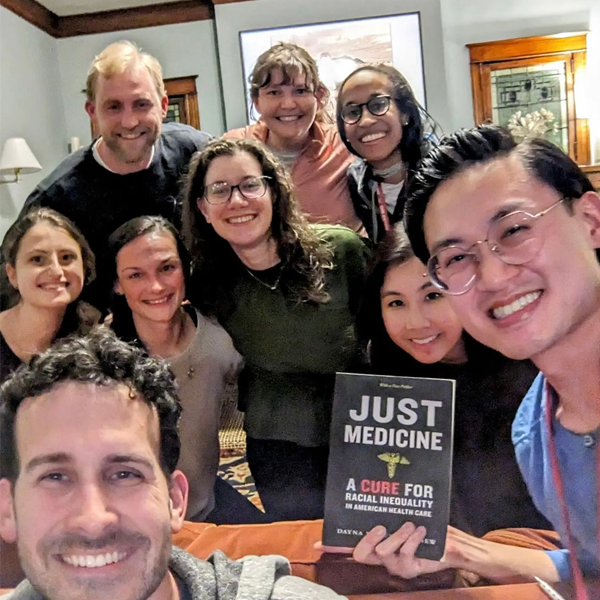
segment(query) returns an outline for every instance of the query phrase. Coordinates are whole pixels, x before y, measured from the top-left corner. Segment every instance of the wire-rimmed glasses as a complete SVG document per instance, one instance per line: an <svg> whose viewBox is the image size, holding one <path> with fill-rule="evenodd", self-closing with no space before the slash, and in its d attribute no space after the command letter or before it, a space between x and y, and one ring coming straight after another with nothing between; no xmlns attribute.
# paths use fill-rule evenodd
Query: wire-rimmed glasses
<svg viewBox="0 0 600 600"><path fill-rule="evenodd" d="M207 185L205 189L204 196L208 203L215 205L224 204L230 200L234 190L237 189L242 196L248 200L260 198L265 194L268 187L267 180L272 179L268 176L252 176L244 178L238 185L231 185L225 182L217 182Z"/></svg>

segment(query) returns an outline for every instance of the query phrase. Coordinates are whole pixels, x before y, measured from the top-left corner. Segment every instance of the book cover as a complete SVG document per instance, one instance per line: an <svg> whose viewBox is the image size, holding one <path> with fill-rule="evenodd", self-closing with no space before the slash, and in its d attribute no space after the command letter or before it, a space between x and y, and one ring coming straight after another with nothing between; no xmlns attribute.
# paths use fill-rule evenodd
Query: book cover
<svg viewBox="0 0 600 600"><path fill-rule="evenodd" d="M395 532L406 520L426 527L428 533L415 554L421 558L440 560L443 556L449 515L452 462L455 382L451 380L338 373L336 378L331 429L323 536L323 545L353 548L369 530L378 525L384 525L389 533Z"/></svg>

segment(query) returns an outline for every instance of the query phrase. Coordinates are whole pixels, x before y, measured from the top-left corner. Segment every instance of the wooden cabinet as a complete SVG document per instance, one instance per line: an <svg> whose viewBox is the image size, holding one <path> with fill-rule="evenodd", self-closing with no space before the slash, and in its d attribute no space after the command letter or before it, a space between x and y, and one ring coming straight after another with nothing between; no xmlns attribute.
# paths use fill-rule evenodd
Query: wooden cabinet
<svg viewBox="0 0 600 600"><path fill-rule="evenodd" d="M168 96L169 102L167 115L164 122L178 122L190 125L200 130L200 119L196 83L197 75L185 77L166 79L164 81L165 88Z"/></svg>
<svg viewBox="0 0 600 600"><path fill-rule="evenodd" d="M506 40L483 43L469 44L470 60L475 122L479 124L490 121L503 126L514 126L513 134L517 140L533 129L562 148L580 165L590 164L590 145L587 119L578 118L575 90L577 79L581 75L586 63L586 33L577 33Z"/></svg>

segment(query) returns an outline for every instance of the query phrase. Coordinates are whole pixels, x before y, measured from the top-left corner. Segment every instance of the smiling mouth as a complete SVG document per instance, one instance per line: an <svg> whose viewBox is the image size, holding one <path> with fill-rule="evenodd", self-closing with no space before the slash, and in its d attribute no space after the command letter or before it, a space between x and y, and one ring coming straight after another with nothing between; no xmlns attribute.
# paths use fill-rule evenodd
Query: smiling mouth
<svg viewBox="0 0 600 600"><path fill-rule="evenodd" d="M128 140L128 141L137 139L145 134L144 132L138 132L140 133L126 134L123 133L117 134L121 139Z"/></svg>
<svg viewBox="0 0 600 600"><path fill-rule="evenodd" d="M535 301L542 295L542 291L537 291L535 292L531 292L524 295L509 304L497 307L490 310L492 317L497 320L501 320L521 310Z"/></svg>
<svg viewBox="0 0 600 600"><path fill-rule="evenodd" d="M171 294L161 298L153 300L143 300L144 303L151 305L160 305L165 304L169 302L173 296L173 294Z"/></svg>
<svg viewBox="0 0 600 600"><path fill-rule="evenodd" d="M280 116L275 118L280 121L285 123L289 122L293 122L301 119L303 117L300 115L296 115L292 116Z"/></svg>
<svg viewBox="0 0 600 600"><path fill-rule="evenodd" d="M39 286L41 289L51 291L61 291L66 289L68 285L68 283L62 283L60 284L43 284Z"/></svg>
<svg viewBox="0 0 600 600"><path fill-rule="evenodd" d="M434 334L434 335L424 338L414 338L410 339L410 341L418 345L425 345L430 343L436 339L439 335L440 334Z"/></svg>
<svg viewBox="0 0 600 600"><path fill-rule="evenodd" d="M231 224L239 224L248 222L253 220L257 217L254 215L243 215L245 216L233 217L227 219L227 222Z"/></svg>
<svg viewBox="0 0 600 600"><path fill-rule="evenodd" d="M87 568L99 568L122 561L127 556L127 552L118 552L114 552L97 555L61 555L60 557L63 562L73 566Z"/></svg>
<svg viewBox="0 0 600 600"><path fill-rule="evenodd" d="M378 133L374 133L368 134L360 138L360 142L363 143L368 143L376 141L385 137L387 133L381 132L376 132Z"/></svg>

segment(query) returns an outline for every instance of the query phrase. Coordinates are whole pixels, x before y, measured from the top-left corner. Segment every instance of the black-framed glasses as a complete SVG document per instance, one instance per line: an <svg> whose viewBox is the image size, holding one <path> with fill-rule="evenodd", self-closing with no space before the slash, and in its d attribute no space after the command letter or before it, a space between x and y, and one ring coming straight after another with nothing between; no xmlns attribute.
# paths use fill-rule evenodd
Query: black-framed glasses
<svg viewBox="0 0 600 600"><path fill-rule="evenodd" d="M433 284L442 291L450 295L462 295L472 288L479 274L479 245L486 243L492 251L505 263L511 265L519 265L527 263L539 253L543 241L536 227L537 220L568 199L563 197L544 210L534 214L523 211L516 211L499 218L490 225L486 239L477 241L468 248L452 245L445 247L429 258L427 266L429 276Z"/></svg>
<svg viewBox="0 0 600 600"><path fill-rule="evenodd" d="M272 178L264 176L252 176L244 178L238 185L231 185L225 182L216 182L206 186L204 196L208 203L215 205L226 203L230 200L234 190L237 189L244 198L249 200L259 198L265 195L268 185L267 180Z"/></svg>
<svg viewBox="0 0 600 600"><path fill-rule="evenodd" d="M364 106L374 116L382 116L388 112L390 108L392 97L388 95L379 95L373 97L364 103L352 103L343 107L341 111L341 117L344 123L352 125L358 123L362 117Z"/></svg>

